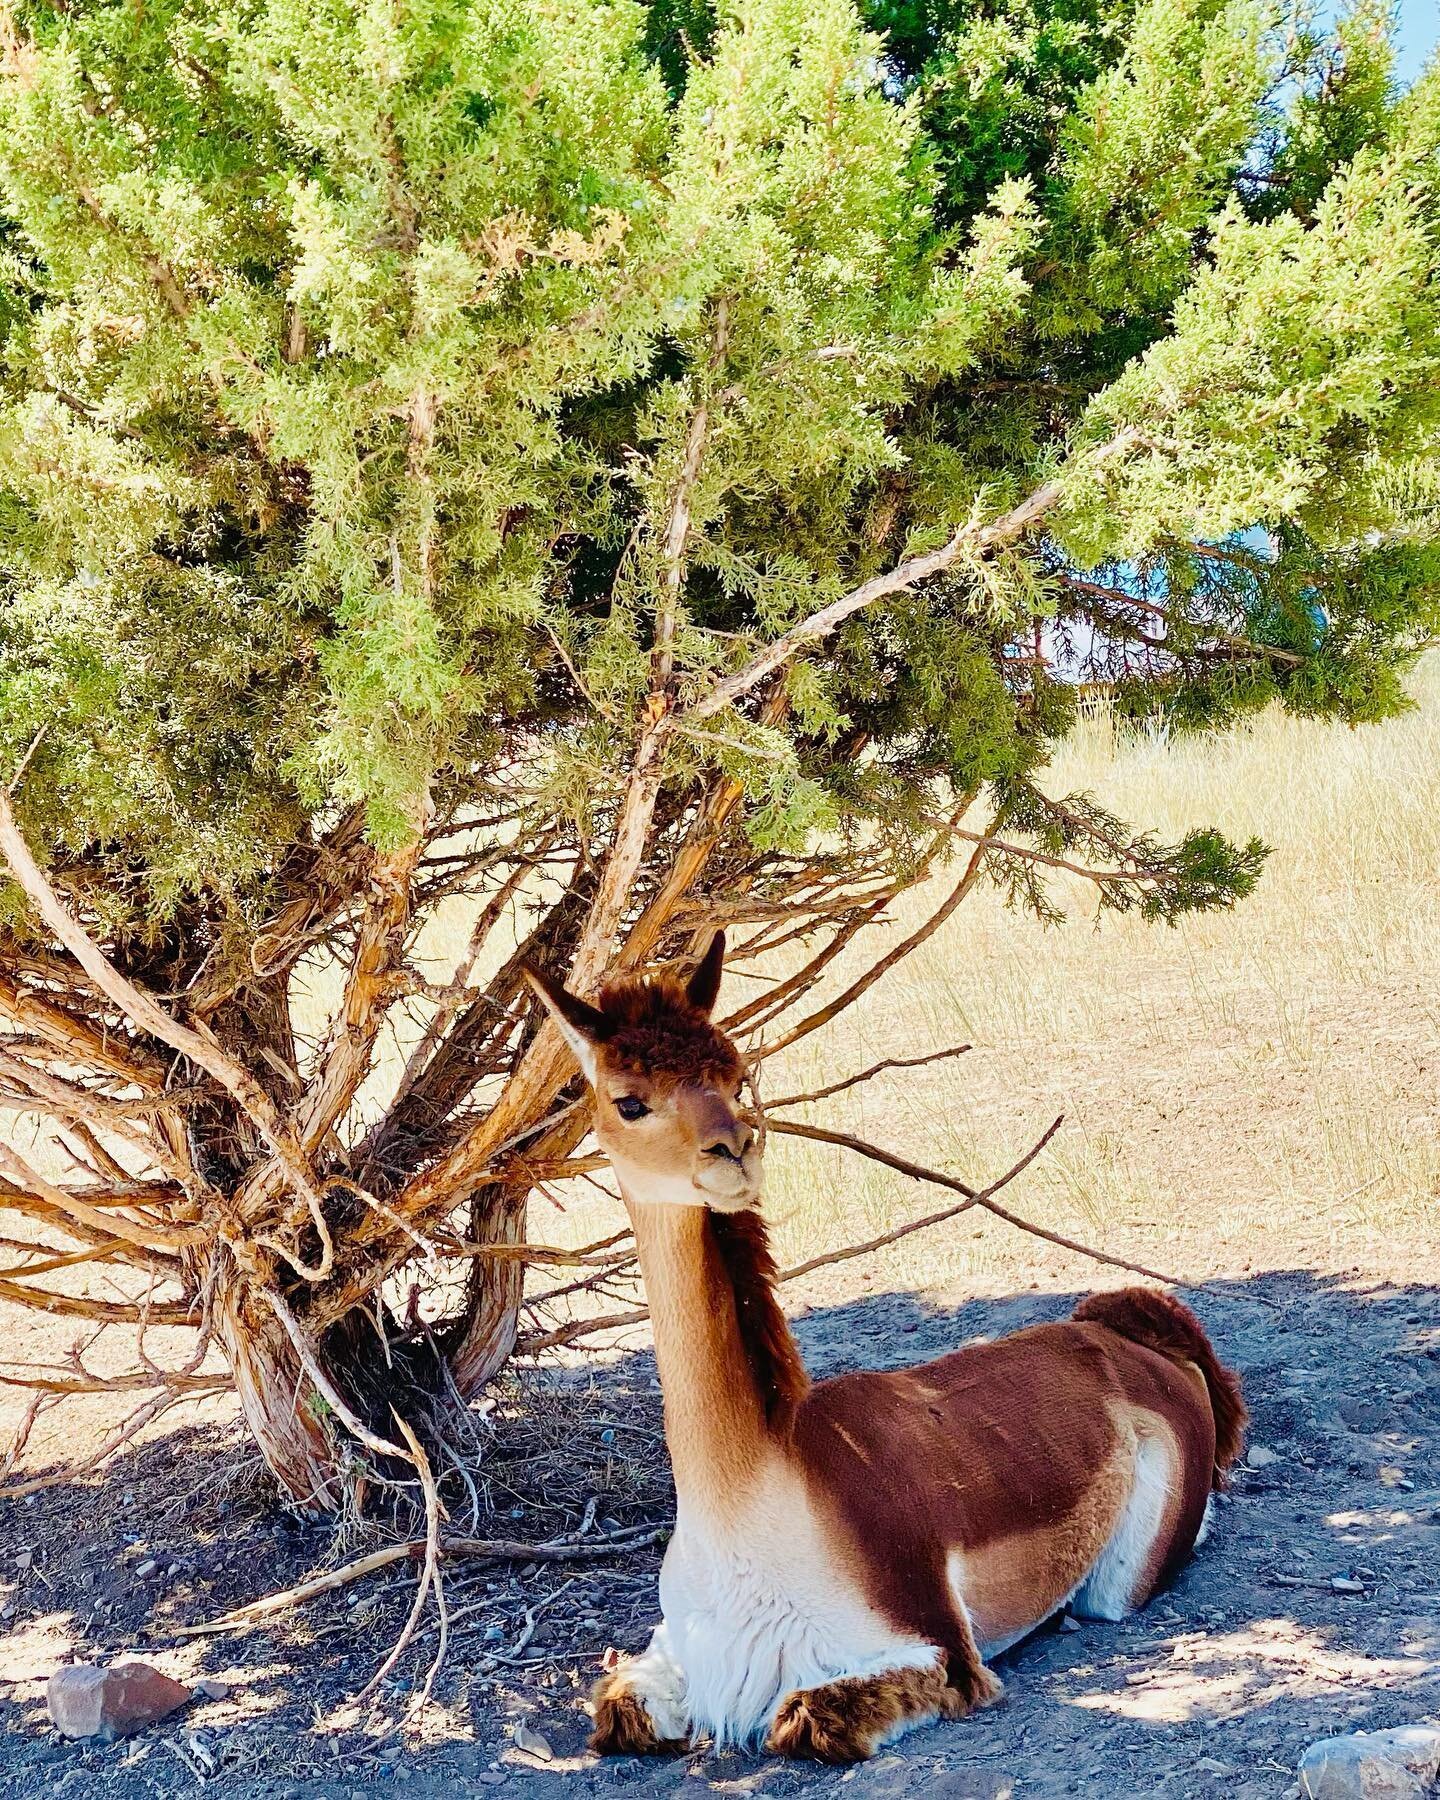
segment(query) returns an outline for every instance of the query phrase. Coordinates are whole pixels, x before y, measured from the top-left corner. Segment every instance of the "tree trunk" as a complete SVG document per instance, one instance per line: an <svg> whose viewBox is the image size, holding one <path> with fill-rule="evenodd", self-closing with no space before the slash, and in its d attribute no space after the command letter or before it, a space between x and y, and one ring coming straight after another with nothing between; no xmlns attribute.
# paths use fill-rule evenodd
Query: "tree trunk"
<svg viewBox="0 0 1440 1800"><path fill-rule="evenodd" d="M273 1314L250 1294L232 1263L217 1281L212 1307L213 1328L230 1370L242 1413L268 1468L291 1498L306 1511L332 1513L339 1509L343 1487L336 1437L290 1340Z"/></svg>
<svg viewBox="0 0 1440 1800"><path fill-rule="evenodd" d="M478 1257L473 1261L466 1291L466 1310L454 1334L445 1346L451 1377L462 1400L472 1397L504 1366L516 1342L526 1266L520 1260ZM477 1192L471 1207L471 1235L475 1243L515 1244L525 1240L529 1186L493 1184Z"/></svg>

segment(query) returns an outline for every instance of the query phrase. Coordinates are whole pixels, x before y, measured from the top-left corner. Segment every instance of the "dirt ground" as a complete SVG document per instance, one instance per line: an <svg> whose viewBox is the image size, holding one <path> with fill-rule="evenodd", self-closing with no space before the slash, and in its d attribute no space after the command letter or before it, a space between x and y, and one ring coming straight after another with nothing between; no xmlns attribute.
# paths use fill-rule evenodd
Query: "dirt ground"
<svg viewBox="0 0 1440 1800"><path fill-rule="evenodd" d="M1251 1457L1221 1504L1216 1532L1169 1593L1125 1625L1054 1623L1001 1660L1006 1697L989 1713L919 1733L849 1774L736 1753L600 1763L585 1751L584 1696L608 1648L639 1649L653 1620L658 1547L559 1567L474 1566L450 1571L451 1645L435 1703L418 1723L394 1724L435 1643L428 1631L363 1720L343 1707L394 1637L409 1603L414 1574L403 1567L324 1596L247 1635L182 1639L176 1633L361 1548L282 1513L233 1426L183 1427L152 1442L104 1483L39 1493L0 1517L0 1600L9 1636L0 1645L0 1795L133 1800L198 1792L271 1800L371 1800L390 1791L414 1800L471 1792L783 1795L817 1790L891 1796L1284 1796L1308 1742L1341 1731L1440 1719L1440 1290L1419 1242L1396 1258L1412 1279L1276 1270L1187 1292L1244 1380L1254 1415ZM485 1530L537 1542L579 1527L584 1494L597 1496L592 1535L666 1516L668 1501L652 1361L638 1351L597 1372L556 1371L510 1394L497 1412L485 1461ZM797 1322L814 1371L905 1363L1069 1309L1078 1294L1051 1288L948 1305L939 1294L876 1293L813 1306ZM223 1678L231 1693L114 1746L65 1744L45 1723L43 1681L64 1654L140 1652L174 1674ZM544 1420L545 1456L531 1456L535 1418Z"/></svg>

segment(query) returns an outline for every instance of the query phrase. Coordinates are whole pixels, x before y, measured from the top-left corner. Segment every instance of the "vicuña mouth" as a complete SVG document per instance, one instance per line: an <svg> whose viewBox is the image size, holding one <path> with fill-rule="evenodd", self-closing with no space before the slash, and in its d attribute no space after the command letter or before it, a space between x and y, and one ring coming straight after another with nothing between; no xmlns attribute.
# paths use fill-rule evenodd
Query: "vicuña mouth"
<svg viewBox="0 0 1440 1800"><path fill-rule="evenodd" d="M759 1197L759 1184L749 1171L738 1165L722 1165L703 1170L696 1178L696 1186L711 1206L720 1211L737 1211L756 1203Z"/></svg>

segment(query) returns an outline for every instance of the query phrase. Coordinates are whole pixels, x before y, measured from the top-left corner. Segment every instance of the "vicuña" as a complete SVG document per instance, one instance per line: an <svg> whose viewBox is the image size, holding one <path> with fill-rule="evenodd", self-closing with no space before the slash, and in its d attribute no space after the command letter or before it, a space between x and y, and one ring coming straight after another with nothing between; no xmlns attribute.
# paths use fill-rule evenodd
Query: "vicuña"
<svg viewBox="0 0 1440 1800"><path fill-rule="evenodd" d="M538 971L530 976L595 1088L595 1132L613 1167L631 1220L649 1303L677 1496L677 1524L660 1572L661 1621L645 1651L604 1676L594 1692L595 1749L619 1754L671 1750L701 1735L834 1762L863 1759L910 1728L994 1702L1001 1686L985 1663L1067 1604L1082 1617L1116 1620L1144 1605L1174 1574L1203 1535L1210 1494L1238 1453L1246 1414L1236 1377L1220 1364L1198 1320L1174 1298L1138 1287L1086 1298L1070 1317L898 1371L852 1373L812 1385L774 1291L775 1270L760 1213L761 1159L741 1102L742 1060L712 1019L725 947L719 934L687 984L672 975L615 979L590 1004Z"/></svg>

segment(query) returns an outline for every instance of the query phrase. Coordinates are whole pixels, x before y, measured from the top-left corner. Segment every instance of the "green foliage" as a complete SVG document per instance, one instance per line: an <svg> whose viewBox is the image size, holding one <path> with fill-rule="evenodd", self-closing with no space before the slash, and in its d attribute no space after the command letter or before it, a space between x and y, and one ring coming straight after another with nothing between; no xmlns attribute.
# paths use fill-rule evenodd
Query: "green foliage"
<svg viewBox="0 0 1440 1800"><path fill-rule="evenodd" d="M362 801L375 840L402 842L426 793L450 807L500 787L587 844L620 792L645 686L677 495L691 513L677 598L675 687L682 701L850 586L1059 479L1064 506L1022 544L864 612L789 671L788 712L762 727L750 704L673 743L669 791L682 799L719 768L743 784L740 826L761 858L794 854L821 833L913 861L934 811L983 786L1028 793L1073 712L1068 684L1035 660L1066 622L1115 652L1124 703L1211 725L1268 700L1368 721L1400 707L1405 660L1440 626L1440 84L1434 71L1406 98L1393 91L1384 9L1361 0L1330 43L1308 28L1287 40L1265 0L872 0L745 0L717 13L697 0L413 0L154 0L145 9L23 0L5 15L0 102L0 754L13 768L43 726L18 802L47 852L85 863L93 908L121 926L153 929L198 893L250 910L292 847L341 806ZM1156 877L1135 900L1161 917L1245 893L1260 858L1198 831L1170 852L1145 844ZM1160 648L1076 605L1057 578L1088 569L1169 611ZM1131 427L1141 442L1101 466L1084 452ZM1013 803L1011 827L1050 842L1042 815ZM1063 845L1108 856L1107 836ZM704 451L686 472L700 410Z"/></svg>

